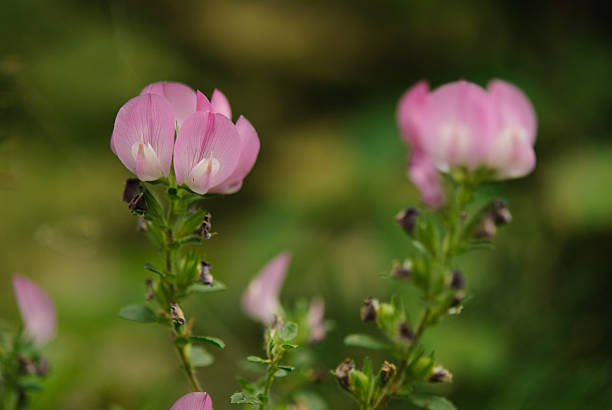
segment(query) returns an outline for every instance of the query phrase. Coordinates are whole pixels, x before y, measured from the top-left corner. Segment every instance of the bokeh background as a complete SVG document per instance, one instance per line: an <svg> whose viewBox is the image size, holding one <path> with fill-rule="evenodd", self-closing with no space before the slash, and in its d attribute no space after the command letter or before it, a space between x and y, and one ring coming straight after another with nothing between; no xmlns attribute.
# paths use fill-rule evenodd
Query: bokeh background
<svg viewBox="0 0 612 410"><path fill-rule="evenodd" d="M295 253L282 298L288 305L300 297L324 296L336 327L315 350L323 368L333 368L349 354L360 361L365 351L342 347L345 334L364 331L357 312L364 296L387 297L393 289L378 277L407 252L408 240L392 220L397 210L419 201L415 190L404 176L406 149L399 138L394 119L395 103L403 91L425 77L434 86L463 77L483 85L494 76L514 82L530 96L538 112L537 170L527 178L487 187L485 193L506 198L516 220L498 236L496 250L474 254L461 260L472 297L463 314L434 328L426 339L441 361L454 372L455 382L440 389L461 409L612 409L611 305L612 179L612 51L608 17L603 6L567 1L321 1L145 1L7 0L0 3L0 315L5 323L16 325L19 321L10 283L11 272L22 272L39 282L56 300L60 317L59 335L46 349L54 370L34 403L34 409L166 409L188 389L163 327L125 322L116 316L121 306L143 300L144 262L159 260L120 198L127 172L110 150L109 141L117 108L152 81L177 80L209 93L218 87L230 98L235 114L244 113L257 128L263 146L257 163L239 194L208 200L218 235L205 244L204 254L213 263L215 276L229 285L227 293L192 298L183 310L198 318L197 330L224 338L229 347L216 353L216 363L198 373L218 409L230 408L228 395L239 389L233 375L244 374L240 358L259 353L261 329L241 313L238 300L249 279L270 258L285 248ZM353 407L330 378L316 388L333 410ZM389 408L409 408L399 401Z"/></svg>

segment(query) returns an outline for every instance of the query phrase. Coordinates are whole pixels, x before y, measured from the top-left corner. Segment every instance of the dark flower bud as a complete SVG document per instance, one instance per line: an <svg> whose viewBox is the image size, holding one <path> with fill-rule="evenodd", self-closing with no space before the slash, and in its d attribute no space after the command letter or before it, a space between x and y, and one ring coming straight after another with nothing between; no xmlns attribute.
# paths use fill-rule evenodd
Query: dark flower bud
<svg viewBox="0 0 612 410"><path fill-rule="evenodd" d="M452 270L449 286L452 289L460 290L465 288L465 280L462 274L459 270Z"/></svg>
<svg viewBox="0 0 612 410"><path fill-rule="evenodd" d="M403 264L399 264L398 262L394 262L393 267L392 265L391 275L396 278L401 279L410 279L412 271L412 264L409 262L411 261L407 261Z"/></svg>
<svg viewBox="0 0 612 410"><path fill-rule="evenodd" d="M460 305L463 300L465 297L465 292L462 290L458 290L451 301L450 306L451 308L455 308Z"/></svg>
<svg viewBox="0 0 612 410"><path fill-rule="evenodd" d="M337 379L341 386L350 391L352 390L350 383L350 372L355 368L355 364L352 359L348 358L341 362L335 370L335 374Z"/></svg>
<svg viewBox="0 0 612 410"><path fill-rule="evenodd" d="M494 199L492 203L492 216L495 224L498 226L504 225L510 223L512 220L512 216L509 210L503 201L499 199Z"/></svg>
<svg viewBox="0 0 612 410"><path fill-rule="evenodd" d="M437 364L432 370L427 380L432 383L448 383L452 381L452 374L448 370L441 366Z"/></svg>
<svg viewBox="0 0 612 410"><path fill-rule="evenodd" d="M153 279L151 278L146 278L145 281L146 289L145 298L147 301L152 300L154 296L153 283Z"/></svg>
<svg viewBox="0 0 612 410"><path fill-rule="evenodd" d="M184 325L185 323L185 318L183 313L182 310L178 304L171 304L170 307L170 312L172 319L176 324L180 325Z"/></svg>
<svg viewBox="0 0 612 410"><path fill-rule="evenodd" d="M480 224L475 233L476 238L483 239L492 239L495 237L497 230L495 222L493 217L491 213L485 214L480 223Z"/></svg>
<svg viewBox="0 0 612 410"><path fill-rule="evenodd" d="M211 238L212 234L212 229L211 220L212 216L210 212L207 212L205 215L201 224L196 230L194 233L199 236L200 236L205 240L207 240Z"/></svg>
<svg viewBox="0 0 612 410"><path fill-rule="evenodd" d="M399 326L399 334L402 339L409 341L414 341L415 337L415 334L408 322L401 322Z"/></svg>
<svg viewBox="0 0 612 410"><path fill-rule="evenodd" d="M213 275L210 272L211 268L211 264L205 261L201 261L199 265L198 264L198 269L201 282L206 285L212 286L214 281Z"/></svg>
<svg viewBox="0 0 612 410"><path fill-rule="evenodd" d="M36 374L41 377L45 375L49 372L50 368L50 364L48 360L45 358L41 358L39 362L36 370Z"/></svg>
<svg viewBox="0 0 612 410"><path fill-rule="evenodd" d="M360 312L361 320L365 323L375 321L377 317L379 307L379 303L377 299L371 298L367 298L363 303Z"/></svg>
<svg viewBox="0 0 612 410"><path fill-rule="evenodd" d="M19 372L22 374L36 374L37 370L36 366L33 361L29 358L25 356L19 356L18 360L19 362Z"/></svg>
<svg viewBox="0 0 612 410"><path fill-rule="evenodd" d="M143 191L140 181L136 178L130 178L126 180L126 181L123 193L123 201L128 203L138 194Z"/></svg>
<svg viewBox="0 0 612 410"><path fill-rule="evenodd" d="M396 366L392 363L389 362L385 360L381 369L382 377L382 385L386 385L391 378L395 375L396 371Z"/></svg>
<svg viewBox="0 0 612 410"><path fill-rule="evenodd" d="M399 212L396 216L395 221L409 234L414 236L416 225L416 220L419 214L418 209L411 207Z"/></svg>

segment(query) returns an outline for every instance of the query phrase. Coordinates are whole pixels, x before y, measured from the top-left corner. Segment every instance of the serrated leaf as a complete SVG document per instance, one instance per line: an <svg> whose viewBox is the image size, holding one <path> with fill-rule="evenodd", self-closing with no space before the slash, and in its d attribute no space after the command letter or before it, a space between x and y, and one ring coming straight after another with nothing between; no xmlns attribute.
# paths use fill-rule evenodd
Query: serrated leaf
<svg viewBox="0 0 612 410"><path fill-rule="evenodd" d="M233 404L242 404L257 405L261 403L259 399L258 399L254 396L253 395L241 392L240 392L232 394L230 399L230 403Z"/></svg>
<svg viewBox="0 0 612 410"><path fill-rule="evenodd" d="M410 395L409 399L411 403L418 407L425 409L432 410L457 410L453 403L443 397L431 395L421 394L415 394L411 396Z"/></svg>
<svg viewBox="0 0 612 410"><path fill-rule="evenodd" d="M139 304L134 304L125 306L119 311L119 316L124 319L138 322L143 323L151 323L157 321L157 315L147 306Z"/></svg>
<svg viewBox="0 0 612 410"><path fill-rule="evenodd" d="M390 349L391 345L385 342L379 340L371 336L362 334L352 334L345 337L344 341L345 345L350 346L361 347L370 349L375 350L383 350Z"/></svg>
<svg viewBox="0 0 612 410"><path fill-rule="evenodd" d="M194 284L190 286L188 292L191 293L210 293L215 292L222 291L227 289L226 285L219 281L215 280L211 286L198 283Z"/></svg>
<svg viewBox="0 0 612 410"><path fill-rule="evenodd" d="M219 338L215 337L207 336L190 336L191 341L196 341L205 342L216 346L222 349L226 346L225 345L224 341Z"/></svg>
<svg viewBox="0 0 612 410"><path fill-rule="evenodd" d="M147 262L144 264L144 268L163 277L165 276L165 273L161 271L154 266L148 262Z"/></svg>
<svg viewBox="0 0 612 410"><path fill-rule="evenodd" d="M266 360L260 357L251 355L247 357L247 361L253 363L266 363Z"/></svg>
<svg viewBox="0 0 612 410"><path fill-rule="evenodd" d="M292 340L297 336L298 330L298 325L294 322L287 322L284 326L281 332L281 338L283 341L287 341L287 342Z"/></svg>
<svg viewBox="0 0 612 410"><path fill-rule="evenodd" d="M214 363L214 357L204 349L198 346L191 346L190 356L191 362L194 367L206 367Z"/></svg>

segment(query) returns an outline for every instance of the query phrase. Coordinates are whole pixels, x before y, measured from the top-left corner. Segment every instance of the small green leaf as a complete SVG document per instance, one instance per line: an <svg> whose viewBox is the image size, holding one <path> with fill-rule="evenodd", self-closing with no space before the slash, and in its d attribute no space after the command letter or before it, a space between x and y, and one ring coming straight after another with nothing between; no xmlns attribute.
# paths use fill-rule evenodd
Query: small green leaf
<svg viewBox="0 0 612 410"><path fill-rule="evenodd" d="M130 320L142 323L151 323L156 321L157 317L155 313L147 306L138 304L124 306L119 312L119 316L124 319Z"/></svg>
<svg viewBox="0 0 612 410"><path fill-rule="evenodd" d="M288 372L293 372L291 371L295 370L295 367L287 365L277 365L278 368Z"/></svg>
<svg viewBox="0 0 612 410"><path fill-rule="evenodd" d="M178 219L174 227L175 234L175 238L179 239L185 236L190 235L202 224L204 218L205 212L199 209L196 212L190 215L188 214L183 214L184 216Z"/></svg>
<svg viewBox="0 0 612 410"><path fill-rule="evenodd" d="M190 286L189 293L209 293L221 291L226 290L226 285L221 282L215 280L211 286L197 283Z"/></svg>
<svg viewBox="0 0 612 410"><path fill-rule="evenodd" d="M361 347L376 350L382 350L389 349L392 347L388 344L373 337L368 335L358 334L352 334L347 336L344 340L345 345L350 346Z"/></svg>
<svg viewBox="0 0 612 410"><path fill-rule="evenodd" d="M297 336L298 330L298 325L294 322L287 322L284 326L281 333L281 338L283 341L287 341L287 342L292 340Z"/></svg>
<svg viewBox="0 0 612 410"><path fill-rule="evenodd" d="M241 404L258 405L262 402L254 396L250 394L242 392L238 392L231 395L230 402L232 404Z"/></svg>
<svg viewBox="0 0 612 410"><path fill-rule="evenodd" d="M424 409L435 410L456 410L456 407L450 401L443 397L431 395L421 394L414 394L409 399L414 405Z"/></svg>
<svg viewBox="0 0 612 410"><path fill-rule="evenodd" d="M224 341L219 338L215 337L205 336L190 336L191 341L199 341L208 343L216 346L222 349L226 346L225 345Z"/></svg>
<svg viewBox="0 0 612 410"><path fill-rule="evenodd" d="M248 381L241 377L237 377L237 380L238 382L247 393L253 394L257 391L256 390Z"/></svg>
<svg viewBox="0 0 612 410"><path fill-rule="evenodd" d="M214 362L214 357L204 349L198 346L191 346L190 356L191 362L194 367L206 367L210 365Z"/></svg>
<svg viewBox="0 0 612 410"><path fill-rule="evenodd" d="M287 350L291 349L295 349L298 348L298 345L290 344L284 343L286 344L282 344L282 348L283 348Z"/></svg>
<svg viewBox="0 0 612 410"><path fill-rule="evenodd" d="M247 361L253 363L266 363L266 360L262 358L257 356L252 356L252 355L247 357Z"/></svg>
<svg viewBox="0 0 612 410"><path fill-rule="evenodd" d="M161 271L154 266L148 262L147 261L144 265L144 267L145 269L157 274L164 278L165 274L165 273Z"/></svg>
<svg viewBox="0 0 612 410"><path fill-rule="evenodd" d="M276 378L280 378L285 377L288 375L288 372L284 370L280 369L274 373L274 377Z"/></svg>

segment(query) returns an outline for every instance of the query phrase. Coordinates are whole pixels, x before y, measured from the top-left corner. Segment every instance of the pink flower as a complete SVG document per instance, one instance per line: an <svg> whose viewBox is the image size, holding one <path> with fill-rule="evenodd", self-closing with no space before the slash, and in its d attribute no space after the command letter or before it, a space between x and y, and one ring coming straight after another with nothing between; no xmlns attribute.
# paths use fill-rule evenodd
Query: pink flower
<svg viewBox="0 0 612 410"><path fill-rule="evenodd" d="M409 162L408 175L418 189L424 203L432 209L436 209L443 205L445 201L445 195L441 181L436 169L433 163L430 159L422 150L415 148L413 151Z"/></svg>
<svg viewBox="0 0 612 410"><path fill-rule="evenodd" d="M171 104L176 121L179 127L182 125L186 118L196 111L196 94L194 90L188 86L184 84L176 82L157 82L149 85L142 90L141 95L150 94L158 95L163 97Z"/></svg>
<svg viewBox="0 0 612 410"><path fill-rule="evenodd" d="M311 302L307 316L307 322L309 329L309 336L308 338L310 343L317 343L323 340L326 336L327 328L324 321L325 303L321 297L316 297Z"/></svg>
<svg viewBox="0 0 612 410"><path fill-rule="evenodd" d="M198 91L196 95L196 105L197 111L187 118L180 129L177 138L174 154L174 167L178 185L184 184L194 191L200 194L213 193L234 193L241 188L243 180L253 167L259 151L260 143L256 131L247 119L241 115L235 125L231 121L231 109L228 101L220 91L214 90L211 102L207 99L205 95Z"/></svg>
<svg viewBox="0 0 612 410"><path fill-rule="evenodd" d="M279 313L281 309L279 298L280 291L290 262L291 256L290 252L282 252L267 263L250 283L242 297L242 307L244 312L250 317L267 325L272 320L275 313Z"/></svg>
<svg viewBox="0 0 612 410"><path fill-rule="evenodd" d="M57 319L55 307L48 295L33 282L24 276L18 275L13 275L13 287L24 326L26 332L34 341L39 346L43 345L53 338L56 332L56 327Z"/></svg>
<svg viewBox="0 0 612 410"><path fill-rule="evenodd" d="M212 401L208 393L198 392L193 392L183 396L178 400L173 405L170 410L212 410Z"/></svg>
<svg viewBox="0 0 612 410"><path fill-rule="evenodd" d="M486 90L474 84L462 80L444 85L429 93L425 83L418 83L401 98L397 114L399 126L405 140L416 149L420 149L441 172L448 172L452 168L462 168L472 171L480 167L485 167L495 171L495 179L515 178L526 175L535 167L535 155L533 151L536 129L536 119L534 110L527 97L514 86L499 80L492 81Z"/></svg>
<svg viewBox="0 0 612 410"><path fill-rule="evenodd" d="M114 153L118 156L122 163L142 181L153 181L170 174L174 141L175 123L172 106L165 98L152 94L146 94L132 98L122 106L117 115L111 141L111 147Z"/></svg>

